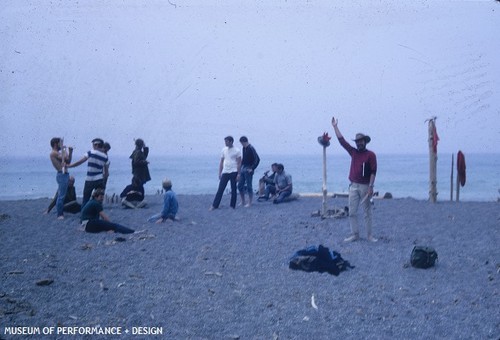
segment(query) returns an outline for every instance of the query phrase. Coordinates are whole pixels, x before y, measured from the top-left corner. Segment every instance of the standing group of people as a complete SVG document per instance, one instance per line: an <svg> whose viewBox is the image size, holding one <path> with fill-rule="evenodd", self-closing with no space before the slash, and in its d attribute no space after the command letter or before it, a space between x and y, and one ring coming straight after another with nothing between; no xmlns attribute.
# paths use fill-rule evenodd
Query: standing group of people
<svg viewBox="0 0 500 340"><path fill-rule="evenodd" d="M55 205L57 212L57 219L64 219L64 212L81 213L81 221L87 232L113 231L123 233L132 233L134 230L112 222L108 216L104 213L102 204L109 175L109 161L107 153L110 149L110 145L99 138L92 139L92 149L84 154L80 160L72 163L73 147L64 147L62 138L55 137L50 141L51 147L50 160L57 173L56 178L58 189L55 197L46 212L48 214ZM148 166L149 162L147 158L150 151L142 139L136 139L135 148L130 157L132 168L132 179L131 184L127 185L120 195L123 207L135 209L145 207L147 203L144 198L144 184L151 180ZM172 182L165 178L163 185L165 192L165 203L169 206L159 214L154 216L156 222L162 222L169 219L174 219L178 209L176 196L172 189ZM83 192L82 205L78 204L74 184L74 177L69 175L68 168L79 166L87 161L87 172Z"/></svg>
<svg viewBox="0 0 500 340"><path fill-rule="evenodd" d="M351 158L349 174L349 220L352 234L343 241L352 242L360 239L358 213L359 207L363 209L367 238L370 242L378 242L372 232L372 211L371 198L374 192L374 184L377 171L377 161L376 154L365 147L371 140L370 136L360 133L356 134L354 140L356 147L349 144L343 136L338 127L338 120L332 117L331 123L340 145L347 151ZM252 203L253 192L252 185L252 178L260 160L254 147L249 144L247 137L243 136L239 140L243 147L243 153L235 146L233 137L229 136L224 138L225 146L222 151L219 167L219 186L210 210L218 209L223 193L229 181L231 185L231 195L230 206L235 209L237 197L236 188L240 191L242 205L249 207ZM257 200L266 201L272 197L275 204L283 202L292 194L293 186L291 175L285 172L283 164L273 163L271 176L267 170L260 182L264 187L264 192ZM248 194L248 201L244 196Z"/></svg>
<svg viewBox="0 0 500 340"><path fill-rule="evenodd" d="M219 186L210 210L218 209L224 192L229 182L231 187L231 195L230 206L235 209L237 198L237 189L239 190L241 199L241 204L246 207L251 207L253 198L253 187L252 185L254 173L260 162L260 158L254 147L250 144L246 136L240 137L240 142L244 148L241 152L239 148L234 146L234 139L231 135L224 138L225 146L222 150L219 166Z"/></svg>
<svg viewBox="0 0 500 340"><path fill-rule="evenodd" d="M225 147L222 149L219 167L219 184L218 189L212 204L209 210L218 209L224 192L228 183L230 183L231 191L230 207L236 208L237 196L239 190L241 201L241 206L248 207L252 206L254 192L253 189L253 175L260 162L260 158L255 148L249 142L247 136L242 136L239 140L242 146L242 151L234 145L234 139L231 135L224 138ZM272 186L268 186L267 200L271 194L277 196L272 202L276 204L281 203L292 194L293 187L292 182L291 175L284 172L284 165L275 163L273 165ZM257 200L262 200L262 196Z"/></svg>
<svg viewBox="0 0 500 340"><path fill-rule="evenodd" d="M63 147L61 138L53 138L50 143L51 147L50 159L57 173L56 178L58 189L56 195L47 212L56 206L58 219L64 219L64 210L75 212L81 211L82 218L87 232L94 232L112 230L116 232L129 233L133 230L111 222L103 212L102 204L107 179L109 175L109 161L107 152L111 147L100 138L92 140L93 149L89 151L78 161L71 164L73 149ZM367 238L371 242L377 241L372 232L372 211L371 201L377 169L377 159L375 153L367 149L366 145L371 141L370 137L361 133L356 134L354 140L356 148L349 144L338 129L338 120L333 117L331 122L340 145L347 151L351 158L349 174L349 216L351 235L343 241L350 242L360 239L358 215L359 206L363 209ZM219 183L216 195L209 210L218 209L227 184L230 183L231 190L230 207L236 208L238 190L240 192L241 206L250 207L253 201L253 176L260 162L259 155L246 136L242 136L239 140L242 146L242 150L234 146L234 138L228 135L224 140L225 145L221 152L219 167ZM147 159L149 151L142 139L136 139L135 148L131 156L133 177L132 183L125 188L121 194L123 207L135 209L146 206L143 184L151 180ZM273 163L271 176L268 171L261 180L265 192L257 199L266 201L273 197L273 204L283 203L292 193L293 187L291 175L285 172L283 164ZM154 215L148 221L158 223L175 219L178 208L178 202L170 180L166 179L161 183L165 191L163 211ZM74 188L74 178L69 175L67 169L81 165L88 160L87 176L84 185L82 206L78 205Z"/></svg>

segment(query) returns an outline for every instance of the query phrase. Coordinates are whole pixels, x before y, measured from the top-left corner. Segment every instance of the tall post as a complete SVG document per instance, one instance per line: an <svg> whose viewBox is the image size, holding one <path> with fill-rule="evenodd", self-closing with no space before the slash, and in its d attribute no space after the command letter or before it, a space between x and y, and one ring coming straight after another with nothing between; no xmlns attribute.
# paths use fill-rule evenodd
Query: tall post
<svg viewBox="0 0 500 340"><path fill-rule="evenodd" d="M322 216L325 216L327 212L327 175L326 156L326 147L324 144L323 149L323 178L322 191L323 195L322 208Z"/></svg>
<svg viewBox="0 0 500 340"><path fill-rule="evenodd" d="M62 173L66 173L67 172L66 161L67 154L66 152L66 148L64 144L64 139L65 138L61 137L60 142L61 153L62 161L61 165L62 167Z"/></svg>
<svg viewBox="0 0 500 340"><path fill-rule="evenodd" d="M438 138L435 125L435 121L436 117L432 117L434 118L429 119L428 127L429 143L429 201L433 203L437 202L437 144Z"/></svg>
<svg viewBox="0 0 500 340"><path fill-rule="evenodd" d="M452 154L451 165L451 169L450 186L450 201L453 201L453 194L454 176L454 154Z"/></svg>
<svg viewBox="0 0 500 340"><path fill-rule="evenodd" d="M329 134L325 132L322 136L318 137L318 142L323 148L323 179L322 190L323 196L322 207L321 216L325 219L328 212L327 205L327 180L326 157L326 149L330 144L330 139L332 138L327 135Z"/></svg>

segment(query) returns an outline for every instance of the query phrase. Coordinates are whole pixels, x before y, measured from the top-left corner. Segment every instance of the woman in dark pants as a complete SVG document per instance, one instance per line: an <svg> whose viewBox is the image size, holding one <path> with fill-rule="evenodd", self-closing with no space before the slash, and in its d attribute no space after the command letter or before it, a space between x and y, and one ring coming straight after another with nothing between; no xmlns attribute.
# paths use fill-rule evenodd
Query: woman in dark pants
<svg viewBox="0 0 500 340"><path fill-rule="evenodd" d="M95 189L92 195L92 199L82 208L81 216L82 222L85 226L85 231L91 233L96 233L106 231L112 231L125 234L134 233L135 231L116 223L111 222L108 216L103 212L103 208L102 204L104 197L104 190L100 189Z"/></svg>

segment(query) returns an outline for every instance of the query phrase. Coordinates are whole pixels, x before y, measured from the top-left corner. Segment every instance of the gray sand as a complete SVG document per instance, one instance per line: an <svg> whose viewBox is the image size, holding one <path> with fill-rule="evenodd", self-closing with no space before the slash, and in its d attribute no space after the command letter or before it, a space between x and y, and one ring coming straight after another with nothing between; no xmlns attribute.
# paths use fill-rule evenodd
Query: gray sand
<svg viewBox="0 0 500 340"><path fill-rule="evenodd" d="M140 210L124 210L117 204L106 204L105 211L114 221L144 232L128 235L108 233L88 234L79 229L78 216L66 215L65 221L58 221L54 214L41 215L50 200L6 201L0 203L0 276L0 339L22 338L5 334L5 327L21 326L42 327L58 326L107 327L161 327L163 334L156 338L195 339L347 339L436 339L498 339L500 335L500 205L495 202L440 202L436 204L410 199L376 200L374 214L374 233L380 242L368 243L362 226L362 240L348 244L341 242L349 233L348 220L311 218L311 212L321 208L321 198L303 198L286 204L256 203L250 208L229 209L229 197L223 197L221 210L208 211L213 196L180 196L180 221L158 225L146 223L148 217L161 210L161 196L148 197L149 208ZM335 275L289 270L288 259L297 250L319 243L337 251L356 268ZM426 270L408 266L411 251L415 243L435 247L440 257L437 266ZM344 197L329 200L330 207L340 207L348 204ZM318 307L313 309L312 295Z"/></svg>

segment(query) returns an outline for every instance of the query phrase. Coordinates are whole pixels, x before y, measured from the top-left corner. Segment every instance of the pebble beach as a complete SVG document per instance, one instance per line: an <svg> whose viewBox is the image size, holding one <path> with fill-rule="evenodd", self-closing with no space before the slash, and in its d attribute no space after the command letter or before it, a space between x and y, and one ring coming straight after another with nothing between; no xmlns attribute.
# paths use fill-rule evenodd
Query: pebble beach
<svg viewBox="0 0 500 340"><path fill-rule="evenodd" d="M125 210L117 203L105 203L105 212L113 221L139 231L129 235L111 233L89 234L81 230L78 215L66 214L64 221L57 220L54 214L42 215L51 200L43 199L1 202L0 207L0 339L39 338L62 339L76 337L58 330L81 332L76 338L95 338L96 327L120 330L113 338L233 339L499 339L500 332L500 207L498 202L430 202L410 199L375 199L373 215L375 243L368 242L361 223L361 240L351 243L342 242L350 233L348 218L323 218L311 215L322 207L321 197L301 197L291 202L275 205L269 202L255 202L250 208L229 209L229 197L224 195L220 209L209 211L213 195L179 195L179 221L156 224L147 223L148 217L162 210L162 196L149 196L147 209ZM338 252L355 267L334 276L327 273L295 271L288 268L288 260L297 250L320 244ZM410 253L415 244L434 247L439 257L436 265L428 270L410 267ZM328 199L328 206L334 208L347 206L347 198L337 197ZM53 334L28 334L48 327L57 327Z"/></svg>

